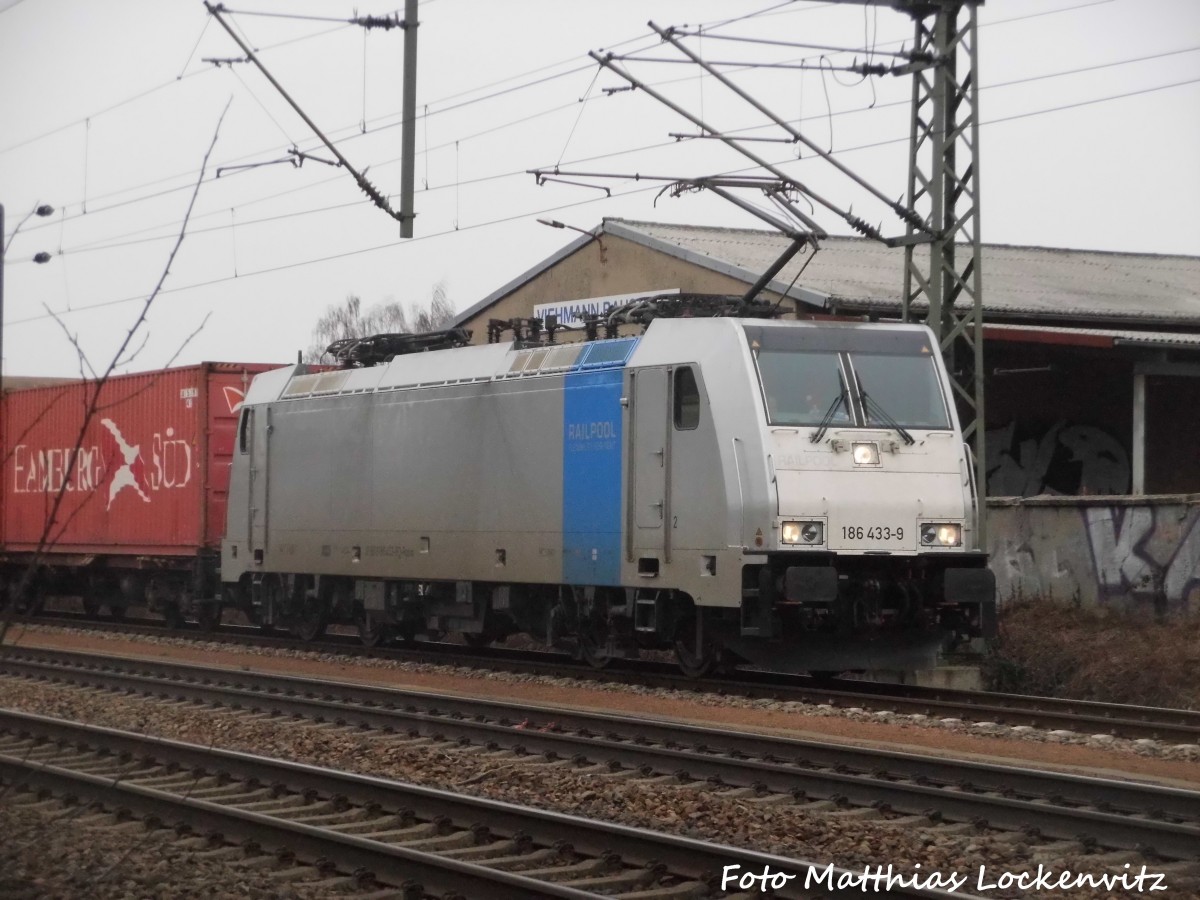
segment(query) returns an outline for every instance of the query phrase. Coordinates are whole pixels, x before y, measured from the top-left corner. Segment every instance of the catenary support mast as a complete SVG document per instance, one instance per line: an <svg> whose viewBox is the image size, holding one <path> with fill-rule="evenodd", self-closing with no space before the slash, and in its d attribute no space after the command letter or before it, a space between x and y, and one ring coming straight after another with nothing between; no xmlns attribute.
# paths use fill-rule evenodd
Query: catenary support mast
<svg viewBox="0 0 1200 900"><path fill-rule="evenodd" d="M913 72L907 206L922 213L935 236L928 248L906 243L903 282L903 317L906 322L925 314L925 322L936 333L952 379L965 433L974 451L974 475L979 495L978 541L986 545L986 472L981 247L979 193L977 38L977 2L892 2L913 16L915 27L914 52L927 52L940 64Z"/></svg>
<svg viewBox="0 0 1200 900"><path fill-rule="evenodd" d="M703 138L721 141L747 159L760 174L708 177L564 171L557 166L530 170L540 185L567 176L665 181L672 193L704 189L719 194L795 239L805 234L814 248L825 232L792 201L799 197L836 215L863 236L903 250L902 320L925 322L934 333L950 373L963 431L975 455L964 476L974 481L979 505L976 514L976 544L986 548L986 462L983 379L981 234L980 229L977 9L985 0L827 0L834 3L889 7L912 18L915 28L914 46L892 55L908 61L887 66L870 61L843 67L863 75L909 75L913 79L906 203L894 202L843 164L721 72L734 63L708 63L684 44L684 38L699 38L702 31L685 26L664 29L649 23L662 40L782 130L782 139L801 144L832 165L875 201L883 201L905 225L905 233L890 236L853 213L852 207L819 194L747 146L748 142L781 139L726 132L687 110L646 81L635 77L624 64L640 59L637 53L622 56L610 51L589 54L601 65L697 126L697 135L672 134L676 139ZM733 196L734 189L759 190L777 208L769 214ZM794 224L783 223L773 214L781 212L795 219ZM753 60L740 65L754 70Z"/></svg>
<svg viewBox="0 0 1200 900"><path fill-rule="evenodd" d="M910 240L905 243L902 303L903 321L922 320L934 331L951 375L964 432L974 452L974 473L979 500L977 541L986 547L986 470L981 250L979 176L977 9L985 0L833 0L837 2L885 6L910 15L914 22L914 59L924 54L934 62L931 66L913 65L907 208L919 213L934 239L927 244ZM907 236L913 237L919 232L910 221Z"/></svg>

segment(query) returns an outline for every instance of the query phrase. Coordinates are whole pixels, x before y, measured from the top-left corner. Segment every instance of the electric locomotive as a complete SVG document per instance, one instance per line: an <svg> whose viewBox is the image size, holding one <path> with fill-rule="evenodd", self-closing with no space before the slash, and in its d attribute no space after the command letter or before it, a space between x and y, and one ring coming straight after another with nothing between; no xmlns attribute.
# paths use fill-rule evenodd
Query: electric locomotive
<svg viewBox="0 0 1200 900"><path fill-rule="evenodd" d="M735 662L815 672L923 667L947 644L994 633L995 582L976 540L977 503L972 468L935 338L925 326L712 316L651 318L643 333L567 343L543 342L541 324L514 340L468 347L462 332L422 338L382 336L340 348L345 367L330 372L299 365L258 375L248 389L238 425L220 567L226 601L262 623L284 625L311 639L333 621L355 621L365 642L458 632L472 646L524 632L600 665L650 649L672 649L684 671L695 676Z"/></svg>

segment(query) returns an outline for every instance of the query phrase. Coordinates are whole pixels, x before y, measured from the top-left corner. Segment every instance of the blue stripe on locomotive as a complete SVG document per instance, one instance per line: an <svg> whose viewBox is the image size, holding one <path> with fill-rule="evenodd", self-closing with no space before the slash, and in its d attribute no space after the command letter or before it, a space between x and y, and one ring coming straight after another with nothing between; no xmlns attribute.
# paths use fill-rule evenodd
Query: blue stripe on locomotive
<svg viewBox="0 0 1200 900"><path fill-rule="evenodd" d="M564 583L586 585L616 585L620 583L622 467L622 413L623 367L638 339L623 339L594 343L565 378L563 430L563 505L562 530L563 550L562 577Z"/></svg>

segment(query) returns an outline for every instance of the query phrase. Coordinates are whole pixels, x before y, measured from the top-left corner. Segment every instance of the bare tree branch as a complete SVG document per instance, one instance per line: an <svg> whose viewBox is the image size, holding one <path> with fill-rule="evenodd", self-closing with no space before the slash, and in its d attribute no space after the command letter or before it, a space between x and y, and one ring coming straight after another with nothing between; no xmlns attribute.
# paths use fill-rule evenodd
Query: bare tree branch
<svg viewBox="0 0 1200 900"><path fill-rule="evenodd" d="M302 356L304 363L319 363L326 355L326 349L335 342L351 338L360 338L389 333L424 333L443 329L455 316L455 309L449 300L444 281L434 286L430 303L427 307L414 303L407 314L402 304L394 301L376 305L364 312L360 297L350 294L342 305L331 305L317 321L312 331L312 342Z"/></svg>
<svg viewBox="0 0 1200 900"><path fill-rule="evenodd" d="M221 126L232 99L231 97L221 114L206 152L178 236L156 285L144 302L139 312L100 378L93 382L85 382L86 407L73 450L69 455L61 486L56 492L46 516L43 529L36 548L15 588L9 591L9 602L0 619L0 646L4 641L14 614L36 579L42 559L47 549L53 545L52 536L88 428L99 410L99 399L103 388L145 324L149 311L161 290L184 239L200 188L206 177L208 163L219 136ZM68 333L68 338L82 355L78 342ZM62 528L58 528L58 537L62 534Z"/></svg>

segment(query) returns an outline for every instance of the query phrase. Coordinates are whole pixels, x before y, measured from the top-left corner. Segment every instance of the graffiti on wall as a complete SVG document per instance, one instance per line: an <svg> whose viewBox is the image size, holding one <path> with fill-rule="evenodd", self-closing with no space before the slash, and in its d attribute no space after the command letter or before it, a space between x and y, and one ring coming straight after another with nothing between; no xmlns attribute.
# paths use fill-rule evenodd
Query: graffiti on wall
<svg viewBox="0 0 1200 900"><path fill-rule="evenodd" d="M1189 526L1175 542L1169 539L1168 534L1176 530L1169 524L1160 530L1157 519L1163 510L1155 507L1138 506L1125 508L1093 507L1083 510L1097 585L1103 595L1149 595L1162 598L1169 603L1185 600L1193 587L1200 587L1200 518L1193 516Z"/></svg>
<svg viewBox="0 0 1200 900"><path fill-rule="evenodd" d="M986 433L987 487L990 496L1032 496L1044 494L1076 495L1080 494L1103 495L1128 493L1131 474L1128 452L1117 439L1099 427L1060 421L1047 428L1027 429L1014 420L1004 427L990 430Z"/></svg>
<svg viewBox="0 0 1200 900"><path fill-rule="evenodd" d="M989 510L989 551L1001 601L1018 597L1073 600L1089 606L1127 601L1136 604L1152 603L1156 609L1182 610L1200 607L1200 504L1183 500L1132 505L1064 501L998 504Z"/></svg>

